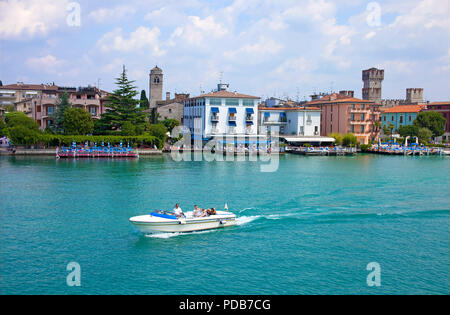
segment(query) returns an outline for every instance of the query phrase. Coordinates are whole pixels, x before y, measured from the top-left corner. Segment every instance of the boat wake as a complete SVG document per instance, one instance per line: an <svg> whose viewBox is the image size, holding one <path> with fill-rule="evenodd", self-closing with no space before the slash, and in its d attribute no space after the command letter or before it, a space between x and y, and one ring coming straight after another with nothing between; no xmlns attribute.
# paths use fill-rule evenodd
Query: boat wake
<svg viewBox="0 0 450 315"><path fill-rule="evenodd" d="M209 233L217 231L213 229L210 230L200 231L187 232L181 233L177 232L173 233L160 233L148 234L144 235L145 237L150 238L155 238L166 239L179 236L195 235L200 234L204 234Z"/></svg>

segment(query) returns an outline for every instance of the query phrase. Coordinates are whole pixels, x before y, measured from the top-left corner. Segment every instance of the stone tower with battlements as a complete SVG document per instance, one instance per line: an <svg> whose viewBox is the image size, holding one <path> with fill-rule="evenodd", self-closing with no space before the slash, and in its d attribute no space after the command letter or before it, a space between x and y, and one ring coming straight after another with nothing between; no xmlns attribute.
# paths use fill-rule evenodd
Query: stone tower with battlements
<svg viewBox="0 0 450 315"><path fill-rule="evenodd" d="M150 108L155 108L156 106L156 102L162 100L163 90L163 73L161 69L159 67L155 66L150 72L149 94L149 104Z"/></svg>
<svg viewBox="0 0 450 315"><path fill-rule="evenodd" d="M423 102L423 88L409 88L407 89L406 90L406 103L409 104L422 104Z"/></svg>
<svg viewBox="0 0 450 315"><path fill-rule="evenodd" d="M362 99L367 100L374 101L378 104L381 104L382 96L382 82L384 79L384 71L376 68L372 68L370 69L362 71L362 79L364 83L362 91Z"/></svg>

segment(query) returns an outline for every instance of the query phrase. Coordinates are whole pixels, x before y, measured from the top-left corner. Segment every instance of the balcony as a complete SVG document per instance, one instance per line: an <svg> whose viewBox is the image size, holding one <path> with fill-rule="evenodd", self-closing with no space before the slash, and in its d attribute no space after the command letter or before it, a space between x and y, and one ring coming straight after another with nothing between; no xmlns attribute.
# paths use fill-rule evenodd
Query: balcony
<svg viewBox="0 0 450 315"><path fill-rule="evenodd" d="M231 122L235 122L236 120L236 116L229 116L228 120Z"/></svg>
<svg viewBox="0 0 450 315"><path fill-rule="evenodd" d="M349 123L352 125L369 125L373 123L372 121L368 120L349 120Z"/></svg>

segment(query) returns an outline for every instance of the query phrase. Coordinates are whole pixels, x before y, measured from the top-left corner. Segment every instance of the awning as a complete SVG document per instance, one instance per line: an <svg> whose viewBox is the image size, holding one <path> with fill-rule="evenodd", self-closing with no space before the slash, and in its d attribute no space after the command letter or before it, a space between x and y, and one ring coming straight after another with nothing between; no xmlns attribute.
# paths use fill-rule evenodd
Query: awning
<svg viewBox="0 0 450 315"><path fill-rule="evenodd" d="M254 112L253 108L246 108L246 113L249 114L254 114Z"/></svg>
<svg viewBox="0 0 450 315"><path fill-rule="evenodd" d="M236 108L230 107L229 109L229 113L237 113Z"/></svg>
<svg viewBox="0 0 450 315"><path fill-rule="evenodd" d="M246 124L249 125L253 125L254 124L253 121L247 121Z"/></svg>
<svg viewBox="0 0 450 315"><path fill-rule="evenodd" d="M270 113L269 112L265 112L264 115L264 117L270 117Z"/></svg>
<svg viewBox="0 0 450 315"><path fill-rule="evenodd" d="M286 113L283 112L279 114L281 115L279 116L286 117Z"/></svg>
<svg viewBox="0 0 450 315"><path fill-rule="evenodd" d="M217 107L211 107L211 112L214 113L219 113L219 108Z"/></svg>
<svg viewBox="0 0 450 315"><path fill-rule="evenodd" d="M310 143L312 142L315 143L320 142L335 142L335 139L330 137L280 137L283 138L288 142Z"/></svg>
<svg viewBox="0 0 450 315"><path fill-rule="evenodd" d="M229 126L233 126L236 127L236 122L234 121L230 121L229 124Z"/></svg>

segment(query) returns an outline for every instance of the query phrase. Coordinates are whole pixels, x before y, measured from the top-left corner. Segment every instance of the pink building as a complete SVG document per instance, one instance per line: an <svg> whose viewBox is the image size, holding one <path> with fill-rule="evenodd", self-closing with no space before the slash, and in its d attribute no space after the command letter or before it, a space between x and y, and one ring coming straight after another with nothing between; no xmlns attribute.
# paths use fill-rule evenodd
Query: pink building
<svg viewBox="0 0 450 315"><path fill-rule="evenodd" d="M67 93L69 96L69 103L74 107L82 108L90 113L93 119L99 119L104 112L105 114L105 103L108 93L93 87L88 87L72 88L58 87L55 89L51 89L43 90L40 96L35 97L31 99L31 107L32 109L31 114L32 118L36 120L42 130L53 123L52 116L56 110L58 100L63 93Z"/></svg>
<svg viewBox="0 0 450 315"><path fill-rule="evenodd" d="M371 141L376 141L379 135L380 127L379 125L380 115L379 105L373 101L354 98L352 91L341 91L343 92L331 94L305 104L305 106L313 106L318 107L322 110L321 117L321 135L325 136L334 133L339 133L343 134L352 133L358 138L359 143L363 144L367 144Z"/></svg>

